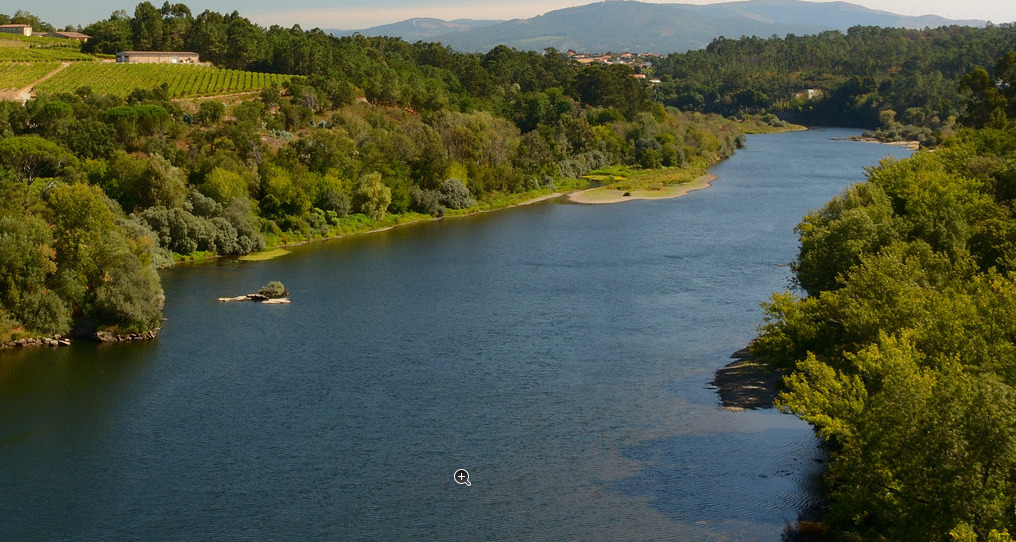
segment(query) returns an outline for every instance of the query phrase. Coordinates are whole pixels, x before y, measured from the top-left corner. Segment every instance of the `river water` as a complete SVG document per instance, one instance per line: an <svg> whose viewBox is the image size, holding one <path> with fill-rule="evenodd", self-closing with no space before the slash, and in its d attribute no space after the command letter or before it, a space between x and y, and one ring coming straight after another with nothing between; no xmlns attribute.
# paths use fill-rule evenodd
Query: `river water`
<svg viewBox="0 0 1016 542"><path fill-rule="evenodd" d="M0 352L0 540L142 540L779 540L785 526L816 501L821 454L807 424L773 411L730 412L721 408L710 383L714 372L753 337L769 292L786 289L797 244L792 228L803 214L863 177L863 168L885 156L910 154L898 147L830 140L853 132L825 129L748 138L748 147L711 170L720 177L711 188L678 199L591 206L552 202L308 245L272 262L249 263L226 261L164 271L167 323L156 342L121 345L76 344L69 348ZM215 298L252 292L270 280L281 280L291 292L292 305L218 304ZM453 483L456 469L469 470L470 486Z"/></svg>

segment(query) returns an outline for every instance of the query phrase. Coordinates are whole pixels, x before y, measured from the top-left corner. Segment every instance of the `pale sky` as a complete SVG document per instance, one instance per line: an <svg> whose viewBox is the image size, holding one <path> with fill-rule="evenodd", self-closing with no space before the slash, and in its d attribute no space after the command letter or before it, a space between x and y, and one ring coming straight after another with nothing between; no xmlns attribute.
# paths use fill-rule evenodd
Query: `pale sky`
<svg viewBox="0 0 1016 542"><path fill-rule="evenodd" d="M256 23L266 26L276 24L286 27L298 24L305 29L315 28L361 29L418 17L429 17L451 20L463 18L476 19L512 19L533 17L553 10L591 3L587 0L414 0L203 0L183 1L195 15L207 9L224 13L236 10ZM911 16L934 14L953 19L982 19L997 23L1016 22L1016 0L847 0L852 3L875 9ZM138 1L98 0L71 2L64 0L0 0L0 13L11 15L18 9L23 9L60 28L69 24L82 26L108 17L114 10L123 9L132 14ZM655 3L711 4L718 0L681 0L677 2L644 0ZM149 0L160 8L164 0ZM182 0L170 0L176 4Z"/></svg>

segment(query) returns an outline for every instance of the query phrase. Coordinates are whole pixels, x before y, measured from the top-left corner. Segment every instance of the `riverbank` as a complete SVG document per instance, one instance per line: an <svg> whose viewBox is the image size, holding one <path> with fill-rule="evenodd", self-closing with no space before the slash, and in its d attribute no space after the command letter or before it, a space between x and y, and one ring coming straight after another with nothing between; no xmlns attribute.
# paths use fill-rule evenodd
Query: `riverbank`
<svg viewBox="0 0 1016 542"><path fill-rule="evenodd" d="M117 334L99 331L94 333L84 334L56 335L41 337L27 337L5 342L0 342L0 350L7 349L38 347L44 346L49 347L60 347L69 346L76 341L99 343L128 342L151 340L157 338L158 330L125 334Z"/></svg>
<svg viewBox="0 0 1016 542"><path fill-rule="evenodd" d="M474 208L446 212L445 216L439 217L417 213L409 213L401 215L391 215L372 225L364 225L362 229L355 226L337 230L334 234L289 242L271 243L265 250L237 257L241 261L261 261L273 259L290 253L287 249L317 242L339 239L355 235L363 235L388 231L400 227L427 222L484 214L538 203L558 198L570 194L571 190L546 191L525 199L516 199L511 196L505 199L489 202L483 202ZM234 256L203 252L184 256L174 255L174 265L206 263L222 258L230 258Z"/></svg>
<svg viewBox="0 0 1016 542"><path fill-rule="evenodd" d="M581 204L610 204L633 200L666 199L681 197L693 191L708 188L718 177L706 172L686 182L679 182L684 177L696 174L695 170L674 168L677 172L664 173L661 178L658 171L652 175L653 179L637 181L633 187L621 188L607 186L587 188L596 175L566 182L565 186L558 189L545 189L530 197L523 194L508 194L502 198L480 202L476 207L460 210L448 210L442 218L416 213L389 216L378 223L366 224L361 222L344 228L340 227L334 234L294 241L270 242L264 251L241 256L240 261L259 261L272 259L289 253L285 249L314 242L338 239L353 235L376 233L418 223L498 211L542 202L566 196L570 202ZM225 256L209 253L196 253L188 255L174 255L174 265L209 262ZM805 126L791 125L780 127L763 126L755 123L756 129L744 133L760 134L808 130ZM697 164L701 173L719 162ZM623 178L613 177L613 182ZM676 184L666 184L678 180Z"/></svg>

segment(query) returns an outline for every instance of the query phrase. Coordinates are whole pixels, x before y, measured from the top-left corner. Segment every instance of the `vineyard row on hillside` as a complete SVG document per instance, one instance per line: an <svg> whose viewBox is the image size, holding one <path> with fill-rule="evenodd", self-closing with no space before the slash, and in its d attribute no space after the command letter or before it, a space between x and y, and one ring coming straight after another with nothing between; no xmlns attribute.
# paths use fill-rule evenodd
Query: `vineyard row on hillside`
<svg viewBox="0 0 1016 542"><path fill-rule="evenodd" d="M71 92L82 86L92 87L93 91L112 95L125 96L136 88L149 89L167 82L171 98L196 97L260 90L274 83L280 85L290 76L196 66L165 64L124 64L91 62L73 64L42 83L35 89L37 93L56 93Z"/></svg>
<svg viewBox="0 0 1016 542"><path fill-rule="evenodd" d="M51 61L49 62L0 62L0 89L20 89L25 87L36 81L57 68L61 63L57 61Z"/></svg>

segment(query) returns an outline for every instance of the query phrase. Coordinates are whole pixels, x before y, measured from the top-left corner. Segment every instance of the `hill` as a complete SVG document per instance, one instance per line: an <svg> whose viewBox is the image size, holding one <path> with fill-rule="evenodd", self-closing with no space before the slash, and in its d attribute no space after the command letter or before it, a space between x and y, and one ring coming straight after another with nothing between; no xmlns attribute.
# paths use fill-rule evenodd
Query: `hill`
<svg viewBox="0 0 1016 542"><path fill-rule="evenodd" d="M333 29L325 31L337 36L347 36L359 32L364 35L375 36L384 36L399 37L408 42L425 41L432 41L441 36L458 32L467 32L474 29L486 27L504 22L499 20L477 20L461 19L452 21L430 18L414 18L396 23L379 26L363 31Z"/></svg>
<svg viewBox="0 0 1016 542"><path fill-rule="evenodd" d="M400 36L410 42L418 39L438 41L460 51L485 52L500 44L524 50L542 50L550 46L559 50L598 51L634 51L664 54L703 48L716 37L762 36L797 34L813 34L829 30L844 31L856 25L913 28L937 27L946 25L983 26L985 21L970 20L955 21L936 16L915 17L874 10L844 2L820 3L795 0L751 0L701 6L688 4L653 4L631 1L609 1L552 11L540 16L441 32L440 28L454 28L454 24L432 19L415 19L391 25L360 30L361 34L371 36Z"/></svg>

